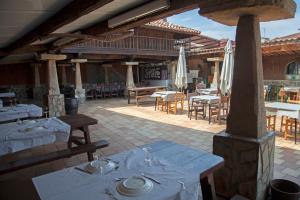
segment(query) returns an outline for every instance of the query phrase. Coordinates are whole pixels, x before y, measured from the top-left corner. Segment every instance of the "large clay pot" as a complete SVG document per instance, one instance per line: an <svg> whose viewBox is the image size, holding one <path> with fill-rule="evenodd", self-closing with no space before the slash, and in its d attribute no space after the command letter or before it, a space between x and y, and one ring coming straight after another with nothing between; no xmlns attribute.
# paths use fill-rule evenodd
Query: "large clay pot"
<svg viewBox="0 0 300 200"><path fill-rule="evenodd" d="M65 106L66 114L69 115L74 115L78 113L78 102L77 98L65 98Z"/></svg>
<svg viewBox="0 0 300 200"><path fill-rule="evenodd" d="M299 200L300 198L300 186L297 184L291 181L282 179L275 179L271 181L271 192L272 200Z"/></svg>

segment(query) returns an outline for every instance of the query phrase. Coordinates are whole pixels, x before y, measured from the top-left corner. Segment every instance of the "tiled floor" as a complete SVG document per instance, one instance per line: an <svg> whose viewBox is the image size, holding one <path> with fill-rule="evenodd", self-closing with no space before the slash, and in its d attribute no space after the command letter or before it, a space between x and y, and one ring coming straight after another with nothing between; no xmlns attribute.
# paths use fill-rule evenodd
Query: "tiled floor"
<svg viewBox="0 0 300 200"><path fill-rule="evenodd" d="M98 124L90 127L91 135L93 141L101 139L106 139L110 142L110 146L98 152L99 154L110 155L159 139L165 139L170 140L196 148L199 148L211 152L212 150L212 143L214 134L224 130L226 125L210 124L204 120L188 120L186 113L174 115L159 111L154 111L153 103L144 104L137 108L134 104L128 105L126 99L106 99L108 100L89 101L80 106L80 113L86 114L99 120ZM274 178L283 178L292 180L300 184L300 141L296 146L292 140L287 141L279 136L276 139L275 161ZM54 162L47 164L41 165L32 169L22 170L17 173L0 177L0 180L15 177L22 177L35 176L55 170L60 169L66 166L71 166L86 161L86 155L82 155ZM49 147L41 147L37 150L41 152L49 151ZM53 148L63 148L62 145L57 145Z"/></svg>

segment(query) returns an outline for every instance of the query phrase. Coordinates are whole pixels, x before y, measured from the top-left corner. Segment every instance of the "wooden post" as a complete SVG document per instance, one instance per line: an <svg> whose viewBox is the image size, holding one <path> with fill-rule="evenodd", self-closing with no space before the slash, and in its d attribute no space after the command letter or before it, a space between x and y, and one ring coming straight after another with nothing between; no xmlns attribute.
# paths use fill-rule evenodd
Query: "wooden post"
<svg viewBox="0 0 300 200"><path fill-rule="evenodd" d="M63 86L66 86L67 84L66 70L66 66L64 64L61 68L62 72L61 70L62 75L61 73L62 77L61 75L62 80L61 81L63 82L61 82Z"/></svg>

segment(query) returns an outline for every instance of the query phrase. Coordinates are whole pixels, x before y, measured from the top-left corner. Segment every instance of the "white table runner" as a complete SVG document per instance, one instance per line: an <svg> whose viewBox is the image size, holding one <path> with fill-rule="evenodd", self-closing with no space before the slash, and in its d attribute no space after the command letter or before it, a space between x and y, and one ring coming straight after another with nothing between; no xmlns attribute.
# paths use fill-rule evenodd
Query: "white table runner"
<svg viewBox="0 0 300 200"><path fill-rule="evenodd" d="M105 189L108 189L119 200L190 200L194 200L198 199L199 185L199 174L185 171L181 171L178 167L171 164L165 161L152 156L152 166L147 165L144 161L145 157L145 153L140 149L135 149L133 150L124 152L111 156L110 158L115 161L119 161L119 169L110 173L105 175L97 174L90 175L72 168L62 170L37 177L32 179L35 186L41 199L42 200L64 200L68 199L77 200L109 200L113 199L109 195L105 194ZM140 171L157 180L162 184L153 183L154 187L150 192L138 197L127 197L119 194L115 188L118 182L115 181L114 178L128 177L134 175L139 175ZM186 188L185 190L177 180L184 182Z"/></svg>
<svg viewBox="0 0 300 200"><path fill-rule="evenodd" d="M31 117L41 117L43 113L42 112L42 108L37 106L33 104L18 104L18 105L10 107L6 107L0 108L0 122L8 121L13 120Z"/></svg>
<svg viewBox="0 0 300 200"><path fill-rule="evenodd" d="M33 120L27 120L23 121L23 124L17 124L16 122L4 124L0 124L0 155L14 152L30 148L41 145L53 143L59 141L67 142L69 138L70 130L70 126L67 124L56 118L50 118L48 119L44 119L34 120L35 123L29 123Z"/></svg>

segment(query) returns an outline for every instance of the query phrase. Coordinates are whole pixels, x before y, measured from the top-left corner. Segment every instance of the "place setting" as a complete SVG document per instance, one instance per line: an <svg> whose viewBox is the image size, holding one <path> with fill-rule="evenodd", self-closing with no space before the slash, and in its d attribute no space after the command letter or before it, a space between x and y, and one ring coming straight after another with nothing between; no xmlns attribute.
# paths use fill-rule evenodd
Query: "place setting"
<svg viewBox="0 0 300 200"><path fill-rule="evenodd" d="M96 174L105 175L118 169L119 168L118 163L117 161L114 161L110 159L104 158L99 158L99 156L98 155L94 155L94 160L86 164L79 166L74 167L74 169L75 169L88 174Z"/></svg>

